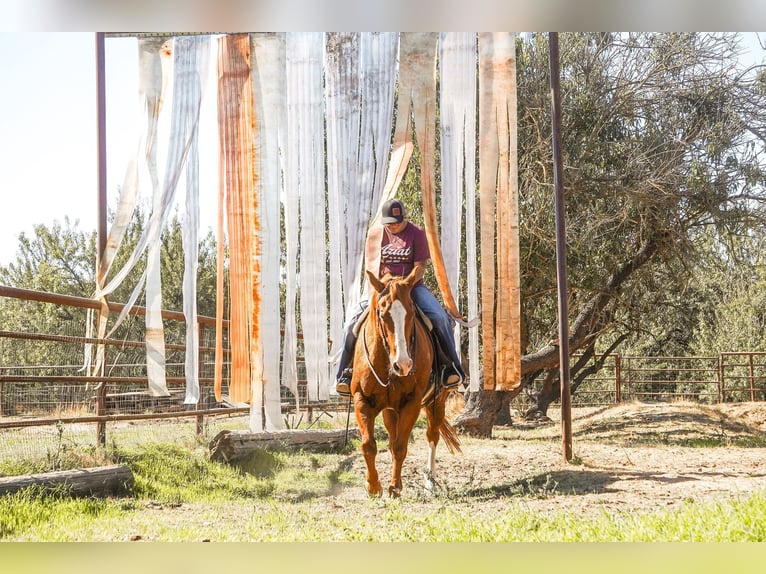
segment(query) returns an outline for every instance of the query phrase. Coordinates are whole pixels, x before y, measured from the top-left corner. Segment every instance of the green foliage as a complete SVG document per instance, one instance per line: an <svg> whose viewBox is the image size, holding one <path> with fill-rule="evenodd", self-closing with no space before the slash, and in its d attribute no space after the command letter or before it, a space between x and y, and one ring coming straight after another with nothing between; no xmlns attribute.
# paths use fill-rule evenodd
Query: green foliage
<svg viewBox="0 0 766 574"><path fill-rule="evenodd" d="M766 269L762 255L764 244L763 237L742 241L748 244L747 251L752 254L747 260L736 263L721 256L711 256L708 264L701 268L695 277L695 288L703 294L705 305L694 326L694 352L698 354L716 354L724 352L749 351L766 351L766 344L763 334L766 329Z"/></svg>
<svg viewBox="0 0 766 574"><path fill-rule="evenodd" d="M91 297L95 289L96 233L81 231L65 217L63 224L56 221L50 226L36 224L32 238L21 233L16 261L0 267L0 284L8 286L79 297ZM75 307L31 302L0 297L0 314L3 318L1 329L20 332L80 336L85 334L86 310ZM184 258L182 242L182 223L176 214L163 231L161 253L163 308L182 311ZM66 343L24 341L0 345L0 364L11 366L40 365L76 366L82 360L81 351ZM216 242L211 232L200 243L197 291L199 315L215 316L216 284ZM146 217L138 208L117 253L110 277L124 265L140 238ZM145 267L145 256L139 262L123 283L107 298L111 301L127 302ZM184 324L166 321L166 339L176 341L184 341ZM128 338L133 325L130 319L114 336Z"/></svg>
<svg viewBox="0 0 766 574"><path fill-rule="evenodd" d="M732 248L732 239L750 229L759 234L763 219L760 199L764 177L763 146L750 136L750 130L763 123L758 104L762 98L751 78L736 71L736 44L733 35L636 33L632 34L577 33L561 35L562 137L566 202L568 266L572 318L584 310L594 295L612 290L614 297L591 328L604 338L603 348L620 333L630 333L632 349L660 353L688 352L693 345L692 334L704 294L686 290L698 259L712 248L720 252ZM550 135L550 111L547 36L540 34L518 43L519 165L523 312L531 348L540 347L556 334L556 286ZM645 244L654 246L647 264L624 268ZM617 287L607 287L621 268L628 272Z"/></svg>

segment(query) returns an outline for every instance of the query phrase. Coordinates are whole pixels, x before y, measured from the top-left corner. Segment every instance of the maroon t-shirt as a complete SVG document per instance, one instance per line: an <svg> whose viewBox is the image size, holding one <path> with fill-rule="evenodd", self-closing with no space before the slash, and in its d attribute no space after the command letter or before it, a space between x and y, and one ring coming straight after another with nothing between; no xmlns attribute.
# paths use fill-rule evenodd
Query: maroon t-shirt
<svg viewBox="0 0 766 574"><path fill-rule="evenodd" d="M384 228L383 233L380 264L380 278L387 273L400 276L407 276L412 270L416 261L427 261L430 257L430 253L425 232L420 228L409 221L404 229L398 234L393 234Z"/></svg>

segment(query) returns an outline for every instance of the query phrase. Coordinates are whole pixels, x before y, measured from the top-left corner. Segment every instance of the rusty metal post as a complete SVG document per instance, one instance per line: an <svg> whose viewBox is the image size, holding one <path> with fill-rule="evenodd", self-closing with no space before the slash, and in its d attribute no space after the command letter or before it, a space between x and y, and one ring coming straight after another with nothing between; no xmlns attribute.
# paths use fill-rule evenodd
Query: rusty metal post
<svg viewBox="0 0 766 574"><path fill-rule="evenodd" d="M750 398L751 402L755 400L754 375L754 370L753 355L752 351L749 355L749 378L750 394Z"/></svg>
<svg viewBox="0 0 766 574"><path fill-rule="evenodd" d="M619 404L622 400L621 395L621 355L615 355L615 379L616 393L615 397L616 399L615 403Z"/></svg>
<svg viewBox="0 0 766 574"><path fill-rule="evenodd" d="M98 157L97 172L98 182L97 223L97 274L104 254L107 238L107 221L106 206L107 202L106 135L106 101L105 78L105 52L104 33L96 33L96 73L97 105L97 151Z"/></svg>
<svg viewBox="0 0 766 574"><path fill-rule="evenodd" d="M201 406L204 397L202 385L199 381L202 377L202 353L198 344L197 365L197 377L199 389L199 398L196 405L196 410L198 411L207 409L207 406ZM201 437L204 432L204 414L199 414L196 418L195 432L197 437ZM200 341L200 323L198 318L195 328L197 332L197 340ZM188 345L188 341L186 341L186 345Z"/></svg>
<svg viewBox="0 0 766 574"><path fill-rule="evenodd" d="M96 275L99 287L102 283L101 272L101 264L105 251L107 238L106 221L107 186L106 177L106 125L105 55L104 32L95 34L96 72L97 128L97 152L98 156L97 169L97 191L98 195L97 210L97 246ZM105 414L105 403L106 385L102 382L98 388L97 397L97 415ZM105 421L98 421L97 426L97 440L99 445L106 446L106 425Z"/></svg>
<svg viewBox="0 0 766 574"><path fill-rule="evenodd" d="M568 462L572 459L572 430L569 352L568 300L566 249L565 212L563 186L563 164L561 146L561 117L559 52L558 33L549 31L549 58L550 64L552 141L556 232L556 251L559 328L559 352L561 392L562 452L564 460Z"/></svg>
<svg viewBox="0 0 766 574"><path fill-rule="evenodd" d="M725 403L725 360L723 354L719 354L719 403Z"/></svg>

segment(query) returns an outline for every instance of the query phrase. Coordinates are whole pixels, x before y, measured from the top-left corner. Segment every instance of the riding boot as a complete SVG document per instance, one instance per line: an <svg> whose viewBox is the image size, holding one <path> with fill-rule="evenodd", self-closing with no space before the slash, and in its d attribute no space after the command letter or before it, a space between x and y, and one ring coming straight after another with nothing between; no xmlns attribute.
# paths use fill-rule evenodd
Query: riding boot
<svg viewBox="0 0 766 574"><path fill-rule="evenodd" d="M349 367L345 367L342 371L340 375L336 380L335 388L337 393L342 396L347 397L351 397L350 385L352 377L352 369Z"/></svg>

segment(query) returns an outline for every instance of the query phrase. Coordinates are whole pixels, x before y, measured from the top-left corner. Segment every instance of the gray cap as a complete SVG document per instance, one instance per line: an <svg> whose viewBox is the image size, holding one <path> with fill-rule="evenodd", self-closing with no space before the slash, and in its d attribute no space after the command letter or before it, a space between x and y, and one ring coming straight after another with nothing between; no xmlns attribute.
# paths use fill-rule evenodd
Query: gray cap
<svg viewBox="0 0 766 574"><path fill-rule="evenodd" d="M382 214L382 223L385 224L401 223L404 219L406 211L402 202L396 199L392 199L387 201L383 204L381 212Z"/></svg>

